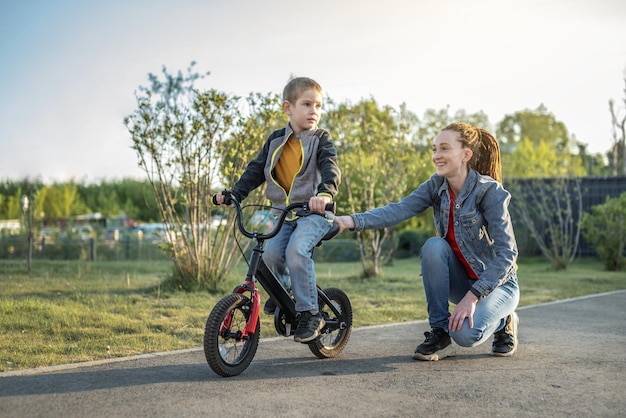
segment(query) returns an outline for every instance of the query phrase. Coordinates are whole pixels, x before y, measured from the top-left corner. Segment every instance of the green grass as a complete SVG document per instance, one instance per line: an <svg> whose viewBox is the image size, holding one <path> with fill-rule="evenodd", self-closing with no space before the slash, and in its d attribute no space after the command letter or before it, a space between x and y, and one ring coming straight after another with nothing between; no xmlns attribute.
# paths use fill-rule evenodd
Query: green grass
<svg viewBox="0 0 626 418"><path fill-rule="evenodd" d="M34 261L30 275L24 261L0 261L0 330L0 372L202 346L205 320L215 303L241 281L246 266L238 267L216 295L205 293L163 292L159 285L172 268L169 262L70 262ZM426 319L425 299L417 259L405 259L383 267L384 276L373 279L360 279L360 263L317 263L317 279L322 287L338 287L347 293L353 303L354 327ZM600 262L592 260L577 261L566 271L554 271L540 258L520 262L521 306L626 288L625 272L606 272ZM262 337L276 336L272 318L262 314Z"/></svg>

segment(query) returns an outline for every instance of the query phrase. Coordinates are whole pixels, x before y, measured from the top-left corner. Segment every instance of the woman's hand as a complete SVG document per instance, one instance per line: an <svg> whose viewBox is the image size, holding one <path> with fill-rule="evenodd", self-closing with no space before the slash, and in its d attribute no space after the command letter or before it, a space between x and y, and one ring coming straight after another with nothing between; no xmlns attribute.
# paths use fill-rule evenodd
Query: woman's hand
<svg viewBox="0 0 626 418"><path fill-rule="evenodd" d="M345 229L352 229L356 227L354 220L351 216L347 215L343 215L345 216L338 216L334 218L334 222L339 225L340 231L340 232L344 230Z"/></svg>
<svg viewBox="0 0 626 418"><path fill-rule="evenodd" d="M473 329L473 317L478 299L472 292L468 291L461 301L457 304L452 314L449 318L449 323L448 327L450 331L459 331L466 317L469 323L469 327Z"/></svg>

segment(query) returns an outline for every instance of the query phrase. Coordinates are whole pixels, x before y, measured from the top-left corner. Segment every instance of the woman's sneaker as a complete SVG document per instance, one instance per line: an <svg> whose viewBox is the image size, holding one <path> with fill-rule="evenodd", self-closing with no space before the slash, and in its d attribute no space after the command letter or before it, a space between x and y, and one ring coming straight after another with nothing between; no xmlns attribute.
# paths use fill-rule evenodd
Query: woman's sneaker
<svg viewBox="0 0 626 418"><path fill-rule="evenodd" d="M324 326L325 322L320 313L313 315L309 311L306 311L298 313L298 324L294 336L294 341L304 343L312 341L319 336L321 330Z"/></svg>
<svg viewBox="0 0 626 418"><path fill-rule="evenodd" d="M441 328L434 328L429 332L425 332L424 334L426 338L424 342L417 346L413 355L413 359L427 361L436 361L453 355L451 338L445 330Z"/></svg>
<svg viewBox="0 0 626 418"><path fill-rule="evenodd" d="M515 311L507 317L505 326L499 331L495 332L492 347L492 355L496 356L505 357L511 356L516 352L518 344L518 337L517 339L519 318Z"/></svg>

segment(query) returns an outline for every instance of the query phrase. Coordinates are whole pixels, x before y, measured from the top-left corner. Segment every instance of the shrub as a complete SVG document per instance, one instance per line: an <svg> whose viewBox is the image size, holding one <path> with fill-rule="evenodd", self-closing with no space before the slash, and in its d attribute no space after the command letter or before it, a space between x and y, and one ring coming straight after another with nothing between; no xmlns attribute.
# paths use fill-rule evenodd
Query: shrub
<svg viewBox="0 0 626 418"><path fill-rule="evenodd" d="M344 239L336 238L325 242L319 247L315 248L314 257L317 262L351 262L360 260L360 254L357 241L353 239Z"/></svg>
<svg viewBox="0 0 626 418"><path fill-rule="evenodd" d="M626 229L625 225L626 217L626 193L622 193L618 198L607 198L605 204L593 206L590 213L584 213L582 221L582 229L585 240L594 246L600 260L604 262L606 269L610 271L617 271L622 269L626 264L624 254L626 238Z"/></svg>
<svg viewBox="0 0 626 418"><path fill-rule="evenodd" d="M420 229L411 229L405 230L399 233L395 257L399 259L419 256L422 247L428 238L434 235L432 228L428 230Z"/></svg>

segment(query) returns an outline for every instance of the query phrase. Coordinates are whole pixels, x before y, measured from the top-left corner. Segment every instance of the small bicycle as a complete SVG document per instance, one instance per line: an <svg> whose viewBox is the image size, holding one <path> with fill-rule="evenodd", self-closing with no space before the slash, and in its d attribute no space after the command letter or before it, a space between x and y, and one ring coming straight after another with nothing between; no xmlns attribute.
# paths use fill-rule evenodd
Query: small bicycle
<svg viewBox="0 0 626 418"><path fill-rule="evenodd" d="M256 354L260 337L260 326L259 315L262 308L257 281L274 301L277 307L274 314L274 325L278 334L286 337L293 336L297 323L294 299L265 264L262 257L265 241L275 236L282 226L288 214L296 211L296 216L324 216L308 209L308 202L294 203L287 206L278 218L272 230L266 234L247 230L244 225L241 205L229 191L224 191L226 205L232 204L236 210L236 221L239 231L245 236L256 242L249 260L245 282L234 289L232 293L219 300L213 308L206 322L204 338L204 351L206 359L211 369L220 376L229 377L241 374L250 364ZM336 357L345 347L350 337L352 326L352 308L349 298L342 290L333 287L322 289L317 285L319 309L326 323L317 339L306 343L313 354L320 359ZM340 232L338 226L333 223L333 228L323 237L318 246L324 241L332 238ZM328 212L334 213L335 204L331 203L326 208ZM214 196L212 202L217 203Z"/></svg>

